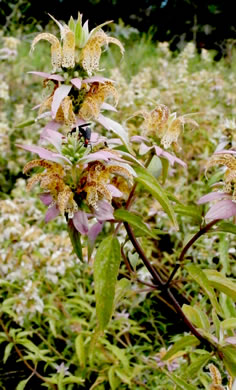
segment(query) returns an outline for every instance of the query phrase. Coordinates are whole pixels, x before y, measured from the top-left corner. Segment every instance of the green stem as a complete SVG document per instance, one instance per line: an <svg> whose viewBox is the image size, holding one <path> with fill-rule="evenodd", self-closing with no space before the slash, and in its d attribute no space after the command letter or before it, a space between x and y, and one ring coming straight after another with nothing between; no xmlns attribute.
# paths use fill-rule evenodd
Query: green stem
<svg viewBox="0 0 236 390"><path fill-rule="evenodd" d="M165 284L155 268L152 265L146 256L144 252L136 238L131 227L130 227L128 223L124 222L124 225L127 232L129 238L144 264L150 273L157 287L155 288L162 290ZM193 335L201 342L211 349L215 349L214 345L213 345L201 335L188 319L183 312L179 304L170 289L166 289L166 293L173 306Z"/></svg>
<svg viewBox="0 0 236 390"><path fill-rule="evenodd" d="M217 219L212 221L199 230L190 240L184 247L182 250L179 258L169 278L165 285L166 290L167 289L173 279L179 268L188 250L201 236L209 231L211 227L220 221L221 220Z"/></svg>

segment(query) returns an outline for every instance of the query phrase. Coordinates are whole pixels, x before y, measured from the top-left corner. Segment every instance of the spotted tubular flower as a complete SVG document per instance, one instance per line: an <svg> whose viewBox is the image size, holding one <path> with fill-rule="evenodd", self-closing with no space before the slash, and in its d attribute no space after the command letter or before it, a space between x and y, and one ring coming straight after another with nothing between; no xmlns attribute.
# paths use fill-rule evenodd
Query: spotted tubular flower
<svg viewBox="0 0 236 390"><path fill-rule="evenodd" d="M110 37L101 29L100 29L91 35L85 46L82 50L81 55L81 62L82 66L87 72L90 75L95 71L99 70L99 65L101 54L102 52L101 47L110 43L116 44L120 49L120 50L123 56L124 52L124 48L123 46L118 39L111 37Z"/></svg>
<svg viewBox="0 0 236 390"><path fill-rule="evenodd" d="M42 167L46 170L44 172L36 174L28 180L27 189L30 190L35 184L40 183L41 188L44 190L48 190L54 202L58 207L61 214L64 215L65 212L73 215L78 209L78 208L73 198L73 193L68 185L65 184L64 180L63 180L66 174L64 169L61 164L40 159L41 160L34 160L27 163L24 168L23 173L27 173L31 169L35 167Z"/></svg>
<svg viewBox="0 0 236 390"><path fill-rule="evenodd" d="M72 133L68 133L66 137L54 130L47 129L41 139L56 148L57 153L40 146L28 145L18 145L19 147L37 154L41 158L27 163L24 169L24 174L33 168L42 167L44 171L36 174L29 179L27 187L29 191L34 185L39 184L43 191L40 197L42 201L48 208L45 218L46 223L60 214L67 214L69 218L72 218L75 228L82 234L88 234L90 231L88 224L88 218L83 208L91 210L90 216L95 217L100 224L109 219L113 219L113 208L111 204L113 197L125 198L129 192L133 181L134 171L121 156L122 153L108 148L99 149L93 153L84 145L84 141L79 137L78 130ZM103 227L99 225L91 231L92 236Z"/></svg>
<svg viewBox="0 0 236 390"><path fill-rule="evenodd" d="M113 84L112 80L100 76L96 76L89 78L83 80L77 77L70 80L70 85L63 83L64 79L61 75L33 71L29 73L45 78L45 86L48 80L53 80L54 84L55 84L52 92L39 107L39 116L45 111L51 111L52 119L59 123L63 123L71 128L75 126L79 118L83 120L87 120L91 118L97 119L101 109L106 109L115 110L115 108L105 103L105 99L109 96L113 96L116 105L118 102L118 94Z"/></svg>
<svg viewBox="0 0 236 390"><path fill-rule="evenodd" d="M62 67L67 68L73 68L75 64L75 40L74 33L70 30L68 26L65 25L63 26L57 21L53 18L60 27L61 37L63 45L61 46L59 39L55 35L48 33L42 33L36 36L33 41L31 47L31 51L33 51L36 45L40 40L44 40L48 41L51 45L51 60L53 72Z"/></svg>
<svg viewBox="0 0 236 390"><path fill-rule="evenodd" d="M77 189L77 194L85 193L88 205L95 209L98 209L98 203L100 200L104 200L111 204L113 193L113 187L117 188L120 194L126 195L124 192L129 189L133 182L133 177L127 168L122 166L110 164L106 164L100 161L95 161L88 164L88 166L83 173L81 177L80 182ZM119 176L119 181L113 179L117 176Z"/></svg>
<svg viewBox="0 0 236 390"><path fill-rule="evenodd" d="M100 110L107 96L113 96L115 100L115 105L117 105L118 101L118 95L117 91L113 85L109 80L108 82L102 83L92 83L88 93L87 93L79 111L79 116L86 120L93 118L97 119L100 113Z"/></svg>

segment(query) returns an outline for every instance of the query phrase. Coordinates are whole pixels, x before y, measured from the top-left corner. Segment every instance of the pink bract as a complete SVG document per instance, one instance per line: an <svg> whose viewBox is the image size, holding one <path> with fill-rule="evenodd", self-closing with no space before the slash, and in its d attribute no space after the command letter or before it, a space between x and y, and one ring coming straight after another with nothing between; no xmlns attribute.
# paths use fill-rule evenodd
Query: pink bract
<svg viewBox="0 0 236 390"><path fill-rule="evenodd" d="M236 215L236 203L229 199L225 199L227 200L221 200L212 206L208 212L205 217L207 219L226 219Z"/></svg>

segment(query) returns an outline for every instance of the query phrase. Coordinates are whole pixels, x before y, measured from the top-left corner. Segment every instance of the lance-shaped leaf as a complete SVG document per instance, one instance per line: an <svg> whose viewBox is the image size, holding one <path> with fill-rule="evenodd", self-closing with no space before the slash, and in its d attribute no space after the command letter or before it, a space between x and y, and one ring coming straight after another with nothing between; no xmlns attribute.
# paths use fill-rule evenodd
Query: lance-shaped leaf
<svg viewBox="0 0 236 390"><path fill-rule="evenodd" d="M208 231L211 232L211 231L215 233L216 231L219 232L225 232L229 233L236 234L236 228L235 224L231 223L224 222L220 222L218 225L217 229L212 230Z"/></svg>
<svg viewBox="0 0 236 390"><path fill-rule="evenodd" d="M220 349L221 354L223 357L223 361L229 373L233 378L236 377L236 347L232 345L221 348Z"/></svg>
<svg viewBox="0 0 236 390"><path fill-rule="evenodd" d="M68 219L68 223L67 224L69 236L74 250L76 254L81 261L83 261L82 247L81 242L81 238L80 240L81 235L74 225L72 219Z"/></svg>
<svg viewBox="0 0 236 390"><path fill-rule="evenodd" d="M233 318L228 318L225 320L221 322L221 328L225 330L232 329L236 329L236 319L235 317Z"/></svg>
<svg viewBox="0 0 236 390"><path fill-rule="evenodd" d="M154 197L160 204L171 220L174 224L176 228L177 229L178 229L178 225L174 211L167 196L165 192L156 179L152 174L147 171L148 170L139 166L135 168L136 174L137 172L137 177L134 179L138 182L150 193L154 196Z"/></svg>
<svg viewBox="0 0 236 390"><path fill-rule="evenodd" d="M112 314L114 298L115 294L115 287L117 279L120 263L120 246L119 242L117 238L112 236L107 236L101 243L97 251L94 264L94 277L95 287L96 309L99 327L100 330L104 330L108 323Z"/></svg>
<svg viewBox="0 0 236 390"><path fill-rule="evenodd" d="M205 313L201 311L201 309L184 304L182 308L182 309L184 313L187 317L196 327L206 329L204 330L208 331L210 327L210 324L208 318Z"/></svg>
<svg viewBox="0 0 236 390"><path fill-rule="evenodd" d="M168 360L179 351L185 350L185 348L190 347L196 346L200 343L198 339L195 336L191 335L186 335L188 336L184 336L173 345L162 358L163 361Z"/></svg>
<svg viewBox="0 0 236 390"><path fill-rule="evenodd" d="M208 280L210 285L214 288L224 293L232 298L236 301L236 283L223 275L219 272L215 270L206 269L204 272Z"/></svg>
<svg viewBox="0 0 236 390"><path fill-rule="evenodd" d="M199 212L199 208L200 207L187 205L177 204L174 208L175 212L180 215L182 216L186 216L192 219L196 224L200 224L202 222L202 218L200 213Z"/></svg>
<svg viewBox="0 0 236 390"><path fill-rule="evenodd" d="M119 209L115 211L114 215L116 219L121 220L128 223L132 226L136 228L140 231L146 235L151 237L155 239L157 238L156 234L149 228L148 229L147 225L143 222L141 217L130 212L126 210L122 209Z"/></svg>
<svg viewBox="0 0 236 390"><path fill-rule="evenodd" d="M201 369L207 364L209 360L212 356L212 354L208 352L206 352L202 355L201 355L194 360L187 369L187 374L189 378L194 377L194 378L199 374Z"/></svg>
<svg viewBox="0 0 236 390"><path fill-rule="evenodd" d="M36 119L33 119L29 120L22 122L17 125L16 124L16 128L22 128L30 126L36 122Z"/></svg>
<svg viewBox="0 0 236 390"><path fill-rule="evenodd" d="M191 276L202 288L205 292L209 298L213 307L214 307L216 311L219 315L223 316L223 313L221 308L218 302L213 288L212 288L210 283L207 277L203 271L198 267L194 265L190 264L185 267Z"/></svg>
<svg viewBox="0 0 236 390"><path fill-rule="evenodd" d="M196 387L192 385L187 383L186 381L179 377L173 374L171 374L165 370L163 370L168 377L176 384L177 384L178 388L178 389L185 390L196 390Z"/></svg>

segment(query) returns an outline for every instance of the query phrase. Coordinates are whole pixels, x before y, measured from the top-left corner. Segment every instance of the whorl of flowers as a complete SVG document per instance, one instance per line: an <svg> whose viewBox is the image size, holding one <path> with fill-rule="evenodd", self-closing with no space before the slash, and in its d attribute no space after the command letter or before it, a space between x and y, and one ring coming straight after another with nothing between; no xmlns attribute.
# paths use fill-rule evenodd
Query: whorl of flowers
<svg viewBox="0 0 236 390"><path fill-rule="evenodd" d="M168 107L163 104L159 104L156 108L149 112L145 110L138 111L132 116L140 115L144 118L143 127L146 135L151 136L155 136L161 139L161 143L165 148L169 148L172 143L176 143L180 134L183 129L185 124L188 123L195 127L199 125L193 120L185 115L178 117L175 113L170 114Z"/></svg>
<svg viewBox="0 0 236 390"><path fill-rule="evenodd" d="M118 39L109 36L103 31L101 27L111 22L107 22L95 28L90 33L88 29L88 20L82 25L82 16L79 12L76 23L72 17L71 18L68 25L63 25L51 16L54 21L56 22L60 29L61 41L54 35L49 33L42 33L36 36L32 43L32 50L34 50L36 44L41 40L47 40L51 45L51 60L54 73L60 68L74 68L75 64L81 65L84 70L90 75L95 71L99 70L99 62L102 51L101 50L102 46L107 45L111 43L115 44L119 47L122 54L124 53L124 48Z"/></svg>

